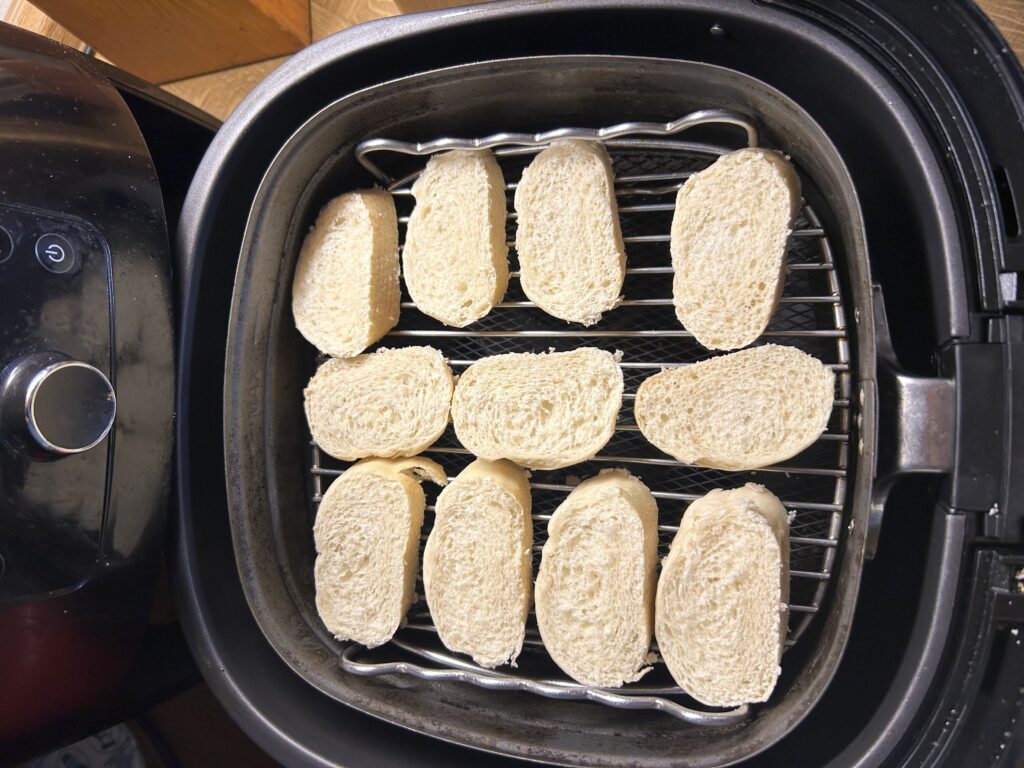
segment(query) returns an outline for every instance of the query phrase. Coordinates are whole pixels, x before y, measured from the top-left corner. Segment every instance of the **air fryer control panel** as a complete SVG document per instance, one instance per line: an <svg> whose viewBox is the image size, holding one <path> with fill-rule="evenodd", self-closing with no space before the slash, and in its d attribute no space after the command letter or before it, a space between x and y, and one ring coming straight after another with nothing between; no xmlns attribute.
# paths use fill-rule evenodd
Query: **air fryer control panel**
<svg viewBox="0 0 1024 768"><path fill-rule="evenodd" d="M194 146L183 111L157 90L79 52L12 26L0 24L0 754L28 757L38 745L58 739L74 740L78 727L112 708L147 628L165 537L174 429L174 336L168 217L164 205L180 196L165 197L153 154L163 156L168 180L193 173L187 159L203 150L205 143Z"/></svg>
<svg viewBox="0 0 1024 768"><path fill-rule="evenodd" d="M111 266L108 248L99 230L88 222L49 211L14 205L0 205L0 412L0 559L0 603L71 589L88 578L99 560L107 491L109 433L116 417L115 374L112 363Z"/></svg>

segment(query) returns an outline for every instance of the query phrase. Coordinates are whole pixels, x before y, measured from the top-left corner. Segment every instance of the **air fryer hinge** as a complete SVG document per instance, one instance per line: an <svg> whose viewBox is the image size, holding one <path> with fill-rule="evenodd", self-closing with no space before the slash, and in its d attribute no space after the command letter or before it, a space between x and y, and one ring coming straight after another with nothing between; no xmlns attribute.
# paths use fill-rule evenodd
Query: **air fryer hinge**
<svg viewBox="0 0 1024 768"><path fill-rule="evenodd" d="M900 366L892 349L881 289L875 285L873 293L878 355L878 382L879 396L877 480L873 491L865 556L873 557L877 544L885 504L893 483L907 473L947 474L941 499L952 514L980 514L979 539L1006 544L1024 544L1024 473L1018 469L1024 466L1024 316L1006 315L983 319L984 332L980 340L949 343L941 352L941 369L945 377L920 377L908 375Z"/></svg>
<svg viewBox="0 0 1024 768"><path fill-rule="evenodd" d="M956 384L956 430L954 466L945 489L946 500L952 512L981 514L978 539L1005 544L1024 544L1024 474L1019 469L1024 466L1024 316L1010 315L986 319L985 341L951 344L943 353L943 368L953 373Z"/></svg>
<svg viewBox="0 0 1024 768"><path fill-rule="evenodd" d="M1003 344L994 343L954 343L944 351L943 368L952 372L956 380L956 444L955 471L950 476L947 488L948 505L959 512L995 512L999 509L1007 399Z"/></svg>
<svg viewBox="0 0 1024 768"><path fill-rule="evenodd" d="M1016 314L987 319L985 342L956 344L947 349L943 361L948 370L954 370L957 382L957 430L955 470L949 477L948 503L955 511L980 513L983 517L978 532L979 538L1006 544L1024 544L1024 472L1019 468L1024 467L1024 317Z"/></svg>

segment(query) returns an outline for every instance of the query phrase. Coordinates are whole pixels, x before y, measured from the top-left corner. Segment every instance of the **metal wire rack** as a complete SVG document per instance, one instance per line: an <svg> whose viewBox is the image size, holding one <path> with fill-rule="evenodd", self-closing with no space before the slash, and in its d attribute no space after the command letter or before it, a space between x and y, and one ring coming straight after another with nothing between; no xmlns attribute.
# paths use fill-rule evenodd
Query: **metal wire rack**
<svg viewBox="0 0 1024 768"><path fill-rule="evenodd" d="M638 383L662 368L688 365L710 356L676 320L672 304L668 235L676 191L685 180L731 147L683 141L675 134L710 122L743 129L747 146L757 146L759 133L751 118L727 110L702 110L667 124L627 123L604 129L560 129L540 134L499 134L482 139L440 139L418 145L377 138L359 144L355 157L393 194L399 214L400 241L414 202L410 188L430 154L458 148L492 148L503 170L509 202L508 234L512 277L505 299L487 316L465 329L451 329L420 313L404 294L400 324L381 342L386 346L429 344L441 350L456 374L481 357L509 352L568 350L584 344L621 352L626 394L615 434L596 458L566 469L532 473L535 554L539 554L553 510L580 481L609 466L627 467L650 487L659 504L659 556L666 554L686 505L711 489L758 481L781 498L791 515L790 596L787 648L797 643L822 607L843 533L851 401L850 354L840 282L829 241L816 213L804 202L788 247L784 294L763 340L793 345L815 356L836 371L837 395L828 429L813 446L784 464L748 472L728 472L681 464L645 441L633 418L632 405ZM623 302L591 329L565 323L538 310L522 293L515 270L515 216L511 198L523 170L535 154L557 138L603 140L612 156L627 263ZM640 682L613 689L590 688L570 680L548 660L531 613L524 648L515 669L487 670L447 650L440 642L423 599L412 607L406 624L389 644L371 652L352 643L343 650L339 663L348 672L363 675L408 674L427 680L457 680L492 689L523 690L553 698L589 700L620 708L658 710L695 725L726 725L749 717L750 706L721 711L701 707L676 686L661 663ZM445 465L451 480L473 459L450 428L425 454ZM348 465L328 457L311 441L311 495L315 505L328 483ZM426 488L429 503L422 537L430 533L435 490Z"/></svg>

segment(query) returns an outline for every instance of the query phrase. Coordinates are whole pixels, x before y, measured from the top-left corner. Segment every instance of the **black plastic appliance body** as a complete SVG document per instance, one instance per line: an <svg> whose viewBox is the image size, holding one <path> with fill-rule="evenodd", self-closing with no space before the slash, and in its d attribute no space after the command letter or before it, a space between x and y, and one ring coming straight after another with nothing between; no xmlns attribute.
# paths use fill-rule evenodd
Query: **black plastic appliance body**
<svg viewBox="0 0 1024 768"><path fill-rule="evenodd" d="M892 433L879 433L879 472L871 523L877 555L866 567L846 654L822 700L791 734L749 762L753 765L973 764L968 760L1012 764L1022 750L1014 723L1021 706L1021 650L1013 634L1023 619L1015 578L1022 564L1020 486L1020 357L1024 340L1019 282L1021 243L1017 205L1021 194L1022 76L1006 45L976 6L951 1L927 8L893 3L828 3L805 0L785 3L512 2L385 20L343 32L291 59L250 95L219 133L192 186L178 238L184 305L178 431L189 450L178 466L179 581L188 596L189 633L211 683L255 739L282 760L307 765L401 765L414 754L421 764L473 764L481 756L356 714L297 678L263 640L240 587L220 483L223 443L209 439L209 425L223 419L221 398L208 377L224 371L224 344L235 265L218 255L238 252L256 189L277 151L308 118L345 94L403 76L470 62L536 55L606 54L674 58L715 64L751 75L791 97L826 131L849 169L861 201L873 274L884 300L892 348L880 348L880 424L914 418L913 378L930 379L942 401L944 443L928 462L910 467ZM444 722L452 742L464 740L457 722Z"/></svg>
<svg viewBox="0 0 1024 768"><path fill-rule="evenodd" d="M124 705L126 679L137 669L166 538L171 483L175 373L171 235L194 171L217 125L211 118L112 67L23 30L0 24L0 681L0 759L20 757L51 744L85 736ZM158 675L132 689L137 696L159 686Z"/></svg>
<svg viewBox="0 0 1024 768"><path fill-rule="evenodd" d="M75 645L81 695L53 717L74 717L115 687L140 633L168 498L173 331L177 327L177 451L174 463L173 566L183 621L199 667L228 710L275 758L292 765L512 764L362 715L310 687L278 657L253 620L239 580L226 511L221 423L225 339L237 256L255 191L279 148L313 113L348 93L398 77L471 62L535 55L601 54L675 58L715 64L751 75L790 96L820 124L845 160L861 200L874 277L881 287L893 346L878 400L897 417L910 417L907 379L947 380L952 431L946 471L877 483L877 557L866 565L848 647L825 696L793 733L751 760L750 765L1014 765L1021 758L1022 656L1022 462L1024 367L1021 210L1024 189L1024 83L1018 63L979 9L959 0L924 5L875 0L764 2L530 2L526 0L390 19L345 31L297 55L257 88L221 130L192 178L214 125L166 97L88 58L6 28L0 65L0 123L5 127L0 201L23 254L0 285L3 307L25 307L34 321L5 340L3 367L15 390L26 377L6 366L30 358L47 368L65 357L31 358L48 350L87 363L105 376L116 396L116 415L110 433L82 454L43 461L23 429L5 444L16 455L3 463L4 541L33 534L21 512L27 480L97 451L110 484L70 518L43 520L60 530L61 567L39 569L15 555L0 580L0 656L7 661L52 640L53 659ZM66 275L81 282L61 300L53 291L34 312L25 297L38 286L69 285L44 262L59 255L45 235L63 236L81 260ZM108 336L64 349L50 339L73 341L76 316L67 305L87 299L91 325ZM51 694L61 667L43 664L9 680ZM903 469L897 443L880 434L880 469ZM178 229L173 265L165 233ZM7 686L3 722L15 708ZM98 281L107 300L92 303ZM878 96L895 93L898 108Z"/></svg>

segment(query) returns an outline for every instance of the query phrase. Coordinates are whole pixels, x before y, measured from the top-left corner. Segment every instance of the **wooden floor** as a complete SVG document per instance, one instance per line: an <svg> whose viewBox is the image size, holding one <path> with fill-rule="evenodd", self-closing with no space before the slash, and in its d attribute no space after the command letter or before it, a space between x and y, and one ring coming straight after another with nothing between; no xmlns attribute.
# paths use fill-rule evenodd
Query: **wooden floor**
<svg viewBox="0 0 1024 768"><path fill-rule="evenodd" d="M978 3L989 16L1007 39L1020 61L1024 62L1024 0L978 0Z"/></svg>
<svg viewBox="0 0 1024 768"><path fill-rule="evenodd" d="M289 57L281 57L257 63L164 85L166 89L221 119L225 118L252 87ZM338 31L366 21L395 15L400 12L391 0L310 0L310 21L314 41L320 40Z"/></svg>
<svg viewBox="0 0 1024 768"><path fill-rule="evenodd" d="M161 85L168 90L221 119L226 118L242 98L263 78L289 57L281 57ZM311 29L314 41L320 40L336 32L363 22L395 15L400 12L396 4L390 0L309 0ZM87 45L25 0L0 0L0 15L4 20L48 36L65 44L84 50ZM102 51L96 53L102 58Z"/></svg>
<svg viewBox="0 0 1024 768"><path fill-rule="evenodd" d="M288 57L281 57L162 85L166 89L221 119L225 118L254 86ZM393 0L310 0L310 16L313 40L319 40L341 30L362 22L399 14L399 9ZM84 44L25 0L0 0L0 14L4 19L57 39L64 43L84 49ZM978 0L1008 41L1020 60L1024 61L1024 0Z"/></svg>

